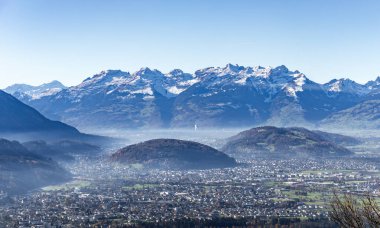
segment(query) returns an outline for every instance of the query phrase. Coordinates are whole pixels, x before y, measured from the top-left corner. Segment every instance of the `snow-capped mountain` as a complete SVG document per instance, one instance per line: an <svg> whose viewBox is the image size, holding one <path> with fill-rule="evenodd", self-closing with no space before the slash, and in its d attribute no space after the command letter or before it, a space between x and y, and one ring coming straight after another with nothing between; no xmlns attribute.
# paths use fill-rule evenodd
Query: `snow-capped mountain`
<svg viewBox="0 0 380 228"><path fill-rule="evenodd" d="M333 96L342 93L354 94L358 96L362 96L367 94L371 91L372 87L366 85L362 85L351 80L346 78L343 78L339 79L334 79L327 83L323 85L323 86L329 94Z"/></svg>
<svg viewBox="0 0 380 228"><path fill-rule="evenodd" d="M370 91L366 96L366 100L380 100L380 76L378 76L374 81L370 81L365 84L370 90Z"/></svg>
<svg viewBox="0 0 380 228"><path fill-rule="evenodd" d="M5 92L16 95L16 93L18 97L23 96L29 97L26 99L38 99L44 96L49 96L53 95L66 88L63 84L56 80L49 83L47 83L37 86L33 86L25 84L15 84L8 87L4 89Z"/></svg>
<svg viewBox="0 0 380 228"><path fill-rule="evenodd" d="M51 96L42 97L39 99L25 99L21 98L24 102L28 103L36 107L48 116L70 123L76 123L77 126L84 128L97 126L101 120L103 126L136 127L148 126L153 127L158 127L167 126L170 116L170 104L175 96L192 85L197 82L193 75L177 70L164 74L157 70L152 70L148 68L142 68L134 73L125 72L118 70L112 70L104 71L91 77L86 79L78 85L65 89L58 93Z"/></svg>
<svg viewBox="0 0 380 228"><path fill-rule="evenodd" d="M128 98L132 98L138 96L143 96L144 99L152 99L155 92L161 95L169 98L177 95L181 92L186 89L197 81L191 74L186 74L179 70L172 71L166 75L157 70L151 70L148 68L141 68L140 70L132 74L118 70L112 70L104 71L85 80L77 86L71 87L66 90L71 94L68 98L74 98L74 101L79 102L82 97L99 92L104 92L108 95L112 95L114 93L128 94Z"/></svg>
<svg viewBox="0 0 380 228"><path fill-rule="evenodd" d="M371 90L380 89L380 76L378 76L374 81L370 81L365 84L366 87Z"/></svg>
<svg viewBox="0 0 380 228"><path fill-rule="evenodd" d="M36 108L49 117L60 120L81 128L104 127L130 128L141 127L153 128L162 127L189 127L196 123L200 126L215 127L233 127L264 124L270 124L282 126L307 125L315 124L332 114L351 107L367 99L379 86L380 78L362 85L348 79L333 80L325 84L319 84L310 80L302 73L298 71L292 71L284 66L272 67L247 67L236 65L228 64L224 67L211 67L198 70L193 74L186 73L178 69L165 73L147 68L142 68L134 73L125 72L120 70L112 70L104 71L86 79L79 85L64 89L55 94L33 98L18 97L25 102Z"/></svg>
<svg viewBox="0 0 380 228"><path fill-rule="evenodd" d="M355 104L355 99L345 99L341 96L334 97L329 95L328 91L321 85L312 81L299 71L291 71L284 66L274 67L245 67L229 64L223 68L208 68L195 72L195 77L201 80L179 95L176 99L173 108L173 118L171 124L173 126L178 126L187 125L189 120L205 125L217 126L221 123L228 126L245 125L251 125L264 123L284 126L298 124L307 125L323 119L332 112L346 108Z"/></svg>
<svg viewBox="0 0 380 228"><path fill-rule="evenodd" d="M271 114L271 107L274 102L278 104L282 102L281 107L286 105L290 101L294 101L298 99L297 92L302 91L304 84L307 80L305 76L297 71L291 72L284 66L274 68L257 66L258 67L246 67L228 64L225 68L207 68L195 72L195 77L200 80L184 92L178 95L173 106L173 118L171 124L173 126L185 126L192 122L196 122L201 125L217 126L221 123L228 125L258 124L263 122L269 118Z"/></svg>

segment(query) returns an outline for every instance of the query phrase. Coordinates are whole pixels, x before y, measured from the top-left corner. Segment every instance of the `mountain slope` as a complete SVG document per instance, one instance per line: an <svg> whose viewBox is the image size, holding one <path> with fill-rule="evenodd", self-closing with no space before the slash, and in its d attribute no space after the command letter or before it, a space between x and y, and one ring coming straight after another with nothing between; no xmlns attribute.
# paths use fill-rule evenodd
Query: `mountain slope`
<svg viewBox="0 0 380 228"><path fill-rule="evenodd" d="M236 163L234 159L215 149L205 145L195 142L171 139L156 139L128 146L121 149L112 155L112 160L119 162L128 164L141 163L149 167L175 169L204 169L217 168L232 167L236 165Z"/></svg>
<svg viewBox="0 0 380 228"><path fill-rule="evenodd" d="M352 129L358 128L361 129L380 129L380 100L367 100L347 109L334 113L327 118L320 122L322 126L336 128L343 129L341 128Z"/></svg>
<svg viewBox="0 0 380 228"><path fill-rule="evenodd" d="M171 117L170 109L173 97L178 93L185 89L192 84L193 77L178 70L173 71L166 75L156 70L151 70L148 68L142 68L141 70L133 74L121 71L106 71L89 78L85 80L77 86L71 87L52 96L44 97L40 99L24 101L35 107L47 116L84 128L93 126L97 127L105 126L109 127L128 128L147 126L154 127L163 127L167 124ZM101 126L99 124L101 119Z"/></svg>
<svg viewBox="0 0 380 228"><path fill-rule="evenodd" d="M371 90L375 90L380 89L380 76L378 76L375 80L367 82L365 85L365 86Z"/></svg>
<svg viewBox="0 0 380 228"><path fill-rule="evenodd" d="M343 146L353 146L358 145L363 143L362 141L354 137L333 133L317 130L312 131L317 134L325 140L328 141L330 141L338 145Z"/></svg>
<svg viewBox="0 0 380 228"><path fill-rule="evenodd" d="M63 161L74 160L73 155L81 155L92 156L97 155L101 152L101 148L98 146L90 144L84 142L80 142L67 140L49 143L41 140L39 141L31 141L21 144L31 152L35 154L54 159L56 161Z"/></svg>
<svg viewBox="0 0 380 228"><path fill-rule="evenodd" d="M10 193L16 193L25 192L41 186L59 183L70 179L71 175L52 160L42 156L32 153L19 143L15 141L9 141L4 139L0 139L0 191L4 191Z"/></svg>
<svg viewBox="0 0 380 228"><path fill-rule="evenodd" d="M244 131L228 139L226 145L220 150L226 153L234 156L243 158L252 157L289 158L287 157L298 156L311 158L343 156L352 154L352 152L345 148L337 145L331 141L325 139L325 137L304 128L279 128L267 126L268 127L259 127Z"/></svg>
<svg viewBox="0 0 380 228"><path fill-rule="evenodd" d="M343 96L339 91L333 97L327 92L325 87L308 79L305 75L297 71L291 71L284 66L274 68L234 66L230 64L223 68L208 68L197 71L195 75L199 82L190 87L185 91L177 96L173 108L173 115L172 126L185 126L194 121L207 126L242 126L269 123L281 126L306 125L321 120L333 112L355 105L358 100L348 96Z"/></svg>
<svg viewBox="0 0 380 228"><path fill-rule="evenodd" d="M370 99L380 100L380 78L362 85L348 79L335 79L325 84L321 84L314 82L298 71L292 71L284 66L272 67L248 67L228 64L224 67L211 67L199 70L192 75L177 69L166 74L145 67L134 73L125 72L118 70L108 70L88 78L78 85L63 90L55 94L34 99L23 97L19 99L38 110L49 118L56 119L83 129L94 128L148 128L175 127L190 127L196 124L202 127L240 127L266 124L280 126L313 126L320 123L324 119L333 114Z"/></svg>
<svg viewBox="0 0 380 228"><path fill-rule="evenodd" d="M0 106L2 109L0 113L0 137L1 137L23 141L34 140L41 140L54 141L67 139L76 140L105 142L110 139L102 137L84 134L80 133L77 129L61 122L49 120L33 108L23 103L12 96L0 90Z"/></svg>
<svg viewBox="0 0 380 228"><path fill-rule="evenodd" d="M37 111L21 102L12 96L0 90L0 105L2 108L0 115L0 132L14 133L23 132L54 132L65 135L66 134L78 134L79 132L74 128L60 122L56 121L52 121L46 118Z"/></svg>

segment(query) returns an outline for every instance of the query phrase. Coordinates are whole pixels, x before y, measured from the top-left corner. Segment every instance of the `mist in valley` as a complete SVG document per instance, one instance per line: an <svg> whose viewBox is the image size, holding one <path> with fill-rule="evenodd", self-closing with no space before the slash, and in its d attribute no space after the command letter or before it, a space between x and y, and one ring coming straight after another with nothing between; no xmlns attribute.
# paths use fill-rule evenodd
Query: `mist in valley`
<svg viewBox="0 0 380 228"><path fill-rule="evenodd" d="M333 214L358 220L346 227L370 227L372 219L380 225L380 207L370 202L380 202L380 79L378 68L379 50L378 13L380 4L372 2L360 4L355 1L331 1L322 4L318 1L278 1L271 3L263 1L149 1L14 1L0 1L1 84L0 93L0 228L44 228L205 227L339 227L332 215L337 209L332 203L349 210ZM359 209L352 209L356 202Z"/></svg>
<svg viewBox="0 0 380 228"><path fill-rule="evenodd" d="M92 129L88 134L99 135L105 136L113 139L112 141L102 144L88 144L95 146L97 150L91 151L86 151L86 153L75 153L75 151L64 151L70 159L57 159L59 164L72 174L72 179L69 181L82 180L90 180L119 179L128 178L128 173L131 172L135 175L145 175L150 172L156 173L158 169L150 169L142 164L121 164L111 160L111 156L120 149L124 147L154 139L176 139L196 142L207 145L218 150L222 150L229 138L247 129L237 128L210 129L192 128L190 129L118 129L96 130ZM379 131L370 130L370 131L343 131L336 130L335 133L354 137L361 142L357 144L344 146L355 153L347 157L339 158L326 158L325 159L334 159L343 161L374 159L380 158L380 143L378 136ZM232 157L236 159L239 165L236 169L240 169L257 160L263 160L262 156L259 158L254 155L250 156L243 156L228 154ZM305 157L289 156L291 157L278 157L270 155L265 157L264 160L269 160L290 161L293 159L305 159ZM324 159L318 158L308 157L307 160L312 160L317 163ZM169 170L164 167L159 171ZM193 170L194 174L200 170ZM318 130L326 131L323 128Z"/></svg>
<svg viewBox="0 0 380 228"><path fill-rule="evenodd" d="M10 191L2 190L0 196L0 218L13 221L9 216L13 213L10 207L28 211L36 209L48 212L54 217L53 205L61 205L60 213L76 215L81 214L81 218L73 219L72 224L94 224L102 219L105 225L117 221L121 224L129 221L137 224L148 221L158 210L161 215L173 210L170 207L181 208L177 213L177 217L202 215L207 217L210 205L224 216L231 216L239 211L245 215L270 216L274 210L281 216L311 216L318 215L319 223L328 223L328 205L331 195L334 191L362 193L369 192L376 195L380 176L380 155L377 131L345 132L335 131L333 135L328 135L340 151L343 147L353 152L348 155L320 157L314 148L307 147L298 154L275 153L276 150L282 151L280 145L268 144L272 141L259 142L253 141L261 147L252 148L248 142L255 140L266 131L274 131L263 138L279 137L275 141L287 140L284 144L289 145L309 137L304 143L314 139L313 132L302 128L287 128L259 127L251 129L204 129L198 127L189 129L151 129L102 130L85 132L89 135L100 135L108 140L84 142L79 139L49 141L24 139L17 135L20 144L35 153L43 151L35 156L44 156L53 167L50 173L40 167L32 169L35 175L31 176L9 167L7 172L2 172L2 178L18 187ZM238 163L229 167L200 169L194 168L181 168L172 165L182 162L188 166L188 161L183 161L179 158L163 157L146 158L139 163L126 163L114 159L114 155L126 148L157 139L174 139L186 142L196 142L224 152ZM227 149L229 144L236 146L246 145L240 154ZM173 205L168 208L162 207L156 208L161 201ZM231 203L232 207L213 204L222 201ZM292 213L284 209L294 207L295 203L299 205ZM204 195L210 197L211 201L202 203ZM242 137L251 135L252 131L256 134L253 139ZM46 202L38 206L33 206L34 202ZM73 211L65 207L79 207ZM261 148L269 149L255 154ZM112 216L120 219L104 219ZM125 215L134 216L125 220ZM62 176L58 180L57 171ZM121 214L115 214L115 210L119 210ZM300 223L297 219L290 223ZM18 181L9 181L10 177ZM189 213L185 208L193 210ZM41 218L36 214L35 219ZM169 212L167 219L171 217Z"/></svg>

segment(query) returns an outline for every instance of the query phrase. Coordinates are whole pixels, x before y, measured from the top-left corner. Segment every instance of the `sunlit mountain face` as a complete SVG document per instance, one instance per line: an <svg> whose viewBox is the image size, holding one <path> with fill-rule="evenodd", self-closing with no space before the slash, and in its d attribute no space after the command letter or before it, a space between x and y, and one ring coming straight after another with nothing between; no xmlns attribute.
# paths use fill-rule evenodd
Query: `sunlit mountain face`
<svg viewBox="0 0 380 228"><path fill-rule="evenodd" d="M184 225L225 227L231 224L239 226L276 224L281 225L335 227L328 215L332 192L349 193L359 196L366 192L376 195L379 185L380 165L379 147L379 78L363 85L348 79L335 79L325 84L314 83L299 71L291 71L284 66L274 67L246 67L229 64L222 68L205 68L189 74L177 69L166 74L147 68L132 73L115 70L105 71L86 79L79 85L67 88L56 82L37 86L17 85L6 88L9 93L0 90L0 227L19 226L96 226L100 224L112 227L160 226L179 227Z"/></svg>
<svg viewBox="0 0 380 228"><path fill-rule="evenodd" d="M380 1L335 0L279 1L242 0L142 1L68 0L60 1L0 0L0 228L201 228L263 228L267 227L352 228L380 227Z"/></svg>
<svg viewBox="0 0 380 228"><path fill-rule="evenodd" d="M9 90L15 96L27 104L35 108L48 117L63 121L81 129L98 128L116 128L120 129L143 128L167 128L190 127L196 124L203 127L240 127L266 124L280 126L332 127L337 123L347 122L344 127L350 128L351 124L356 128L379 128L379 119L376 113L380 91L380 77L363 85L349 79L336 79L324 84L314 82L298 71L292 71L284 66L274 67L247 67L229 64L224 67L212 67L199 70L193 74L185 73L178 69L165 73L147 68L143 68L135 73L124 72L119 70L108 70L88 78L78 85L67 88L62 87L43 90L39 95L38 90ZM358 111L351 113L352 108ZM370 112L375 109L375 113Z"/></svg>

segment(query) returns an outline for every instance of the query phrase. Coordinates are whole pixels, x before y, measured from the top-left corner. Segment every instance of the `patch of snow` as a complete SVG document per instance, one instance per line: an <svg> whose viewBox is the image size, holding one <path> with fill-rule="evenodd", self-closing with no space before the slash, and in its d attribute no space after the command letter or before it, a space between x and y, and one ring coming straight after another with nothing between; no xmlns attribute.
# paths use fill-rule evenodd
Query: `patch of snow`
<svg viewBox="0 0 380 228"><path fill-rule="evenodd" d="M283 88L287 94L287 95L292 97L297 98L296 92L302 92L303 90L303 86L305 83L306 78L305 75L301 74L296 74L298 75L294 75L294 79L293 81L286 84L285 84Z"/></svg>
<svg viewBox="0 0 380 228"><path fill-rule="evenodd" d="M238 80L234 81L236 84L245 85L247 80L247 77L243 77Z"/></svg>
<svg viewBox="0 0 380 228"><path fill-rule="evenodd" d="M153 95L153 92L151 88L149 87L148 87L141 89L130 92L133 94L144 94Z"/></svg>
<svg viewBox="0 0 380 228"><path fill-rule="evenodd" d="M56 94L61 91L63 90L60 88L51 88L53 89L49 89L41 92L37 91L36 90L34 94L34 91L29 92L31 93L25 93L27 94L32 97L30 98L33 100L41 99L42 97L55 95Z"/></svg>
<svg viewBox="0 0 380 228"><path fill-rule="evenodd" d="M181 93L186 89L184 88L178 88L177 86L173 86L171 87L170 87L166 90L169 90L167 91L173 94L176 94L177 95Z"/></svg>
<svg viewBox="0 0 380 228"><path fill-rule="evenodd" d="M336 92L340 92L341 90L341 85L340 81L335 81L337 82L332 83L329 88L328 91Z"/></svg>
<svg viewBox="0 0 380 228"><path fill-rule="evenodd" d="M105 84L106 86L113 85L121 85L128 84L132 81L133 81L134 78L126 78L125 76L121 76L119 77L113 77L111 81L110 82L106 82Z"/></svg>
<svg viewBox="0 0 380 228"><path fill-rule="evenodd" d="M298 77L297 75L294 81L294 88L295 92L299 92L303 91L303 85L305 84L305 80L306 80L304 75L303 74L299 74Z"/></svg>
<svg viewBox="0 0 380 228"><path fill-rule="evenodd" d="M153 96L145 96L144 95L143 100L152 100L156 98Z"/></svg>
<svg viewBox="0 0 380 228"><path fill-rule="evenodd" d="M341 92L357 94L361 96L369 93L371 89L367 87L369 86L367 85L362 85L351 80L346 78L343 78L339 79L335 79L323 85L323 86L327 92L338 93L343 93Z"/></svg>

